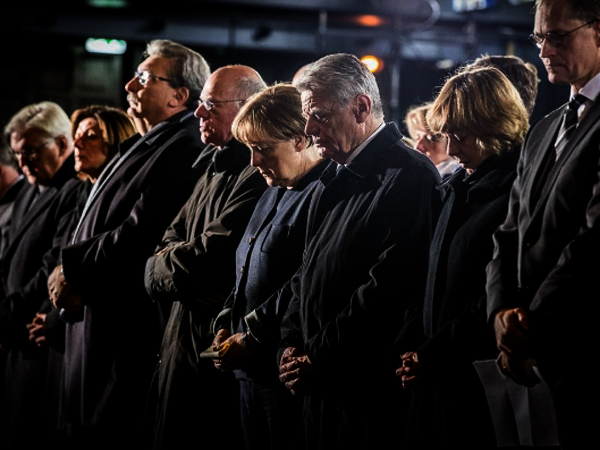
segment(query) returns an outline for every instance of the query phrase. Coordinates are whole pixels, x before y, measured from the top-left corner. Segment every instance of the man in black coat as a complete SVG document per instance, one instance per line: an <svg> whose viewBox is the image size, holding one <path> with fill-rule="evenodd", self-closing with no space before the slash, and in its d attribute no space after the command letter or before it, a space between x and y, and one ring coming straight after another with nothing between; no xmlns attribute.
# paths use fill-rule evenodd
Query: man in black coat
<svg viewBox="0 0 600 450"><path fill-rule="evenodd" d="M147 260L145 277L148 294L164 308L171 310L160 352L160 360L152 393L158 396L154 429L154 449L196 448L203 432L214 437L224 449L239 446L239 414L234 413L237 400L235 380L216 371L210 359L201 360L199 354L209 346L213 339L211 327L235 281L235 251L257 202L267 186L259 171L250 166L250 152L246 146L233 138L231 127L236 114L245 100L265 87L265 83L255 70L245 65L221 67L211 75L202 92L196 115L199 119L203 142L209 144L198 162L204 173L198 181L192 195L166 231L155 255Z"/></svg>
<svg viewBox="0 0 600 450"><path fill-rule="evenodd" d="M392 342L402 326L404 308L424 295L428 251L433 225L440 208L440 197L435 187L440 177L431 160L405 145L395 123L385 124L378 87L374 77L355 56L346 54L327 55L304 69L294 82L302 94L303 111L307 119L305 132L313 137L320 152L332 161L321 177L310 206L308 218L307 244L302 264L291 283L292 298L284 323L283 338L280 347L280 380L294 393L304 396L304 448L369 448L386 447L401 433L403 405L399 403L393 365L389 359Z"/></svg>
<svg viewBox="0 0 600 450"><path fill-rule="evenodd" d="M128 111L137 121L139 130L146 133L132 136L119 146L119 152L104 170L91 191L70 244L61 250L62 264L53 272L49 285L52 300L58 308L64 309L64 318L68 321L66 333L62 410L71 444L83 448L104 448L117 442L125 448L136 448L140 445L143 413L161 336L159 311L145 292L143 277L145 261L152 253L168 225L188 198L199 175L193 164L203 149L193 109L209 73L208 65L198 53L171 41L159 40L148 43L145 56L134 76L126 85L130 107Z"/></svg>
<svg viewBox="0 0 600 450"><path fill-rule="evenodd" d="M14 115L5 127L4 134L10 145L28 182L15 201L12 216L12 223L8 232L8 242L2 256L2 275L3 291L0 296L0 347L7 353L6 380L6 409L6 429L2 436L2 448L36 448L40 443L45 428L44 405L44 388L47 357L44 351L28 340L27 324L31 322L48 296L47 287L48 274L56 264L58 254L56 247L67 225L70 213L74 207L76 186L79 182L75 176L70 120L67 115L56 103L43 102L27 106Z"/></svg>
<svg viewBox="0 0 600 450"><path fill-rule="evenodd" d="M512 190L507 218L495 234L495 254L487 269L488 318L495 331L500 353L498 363L503 373L517 382L526 385L534 384L538 378L531 368L535 365L552 390L562 448L585 448L597 440L595 427L598 415L590 406L598 402L597 383L592 370L585 368L597 348L598 288L597 276L600 271L599 176L600 112L600 3L594 0L542 0L536 3L535 29L531 39L540 49L540 56L546 68L550 82L570 85L573 100L534 124L525 140L518 166L518 174Z"/></svg>

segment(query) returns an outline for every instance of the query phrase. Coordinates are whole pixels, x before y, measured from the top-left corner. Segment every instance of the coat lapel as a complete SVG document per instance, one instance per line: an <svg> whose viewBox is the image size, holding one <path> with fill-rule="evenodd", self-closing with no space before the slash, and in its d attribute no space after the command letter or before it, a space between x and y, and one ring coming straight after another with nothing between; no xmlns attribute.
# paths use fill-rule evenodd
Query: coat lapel
<svg viewBox="0 0 600 450"><path fill-rule="evenodd" d="M34 187L26 193L23 203L28 209L19 223L13 224L11 228L18 231L14 236L10 236L10 243L6 253L8 255L21 239L24 233L28 230L31 225L46 208L49 203L54 199L57 191L56 187L47 187L34 202L33 198L36 194L37 188Z"/></svg>
<svg viewBox="0 0 600 450"><path fill-rule="evenodd" d="M596 101L575 130L563 149L553 169L550 173L544 186L539 199L538 205L544 204L546 199L552 190L560 172L565 164L584 137L590 132L590 128L596 124L600 118L600 102ZM534 214L541 210L537 205ZM560 119L557 124L560 126Z"/></svg>
<svg viewBox="0 0 600 450"><path fill-rule="evenodd" d="M530 179L528 191L528 195L529 209L534 213L539 209L539 205L541 204L549 185L549 177L542 187L537 187L541 181L540 178L545 176L546 162L549 157L552 157L555 152L555 141L562 123L563 112L565 107L556 110L556 116L545 134L543 140L536 146L539 150L536 157L533 162L534 166ZM533 191L537 188L537 192Z"/></svg>

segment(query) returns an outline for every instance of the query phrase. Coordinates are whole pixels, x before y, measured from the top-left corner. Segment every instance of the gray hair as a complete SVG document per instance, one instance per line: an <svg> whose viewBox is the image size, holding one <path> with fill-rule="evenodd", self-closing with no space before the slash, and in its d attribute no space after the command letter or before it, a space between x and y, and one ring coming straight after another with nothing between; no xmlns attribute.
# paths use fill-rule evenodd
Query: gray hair
<svg viewBox="0 0 600 450"><path fill-rule="evenodd" d="M65 111L57 104L53 102L46 101L26 106L16 113L8 122L4 129L3 135L7 142L10 142L10 136L14 131L21 132L27 129L36 129L47 134L50 137L55 138L63 135L67 140L70 146L72 145L71 128L71 123L69 118Z"/></svg>
<svg viewBox="0 0 600 450"><path fill-rule="evenodd" d="M202 90L206 81L211 74L209 66L205 59L198 53L178 43L168 40L153 40L148 43L143 57L158 56L173 60L173 64L168 77L173 80L174 87L186 87L189 91L189 97L185 105L188 109L195 110Z"/></svg>
<svg viewBox="0 0 600 450"><path fill-rule="evenodd" d="M237 89L237 98L243 99L247 99L253 95L260 92L264 90L267 86L263 79L259 77L245 77L237 79L235 84Z"/></svg>
<svg viewBox="0 0 600 450"><path fill-rule="evenodd" d="M338 53L326 56L304 67L293 82L297 89L302 92L308 90L314 93L318 93L330 98L342 106L347 106L357 95L366 94L371 98L373 104L372 109L373 116L378 118L383 117L383 109L378 86L375 77L361 61L354 55L343 53Z"/></svg>

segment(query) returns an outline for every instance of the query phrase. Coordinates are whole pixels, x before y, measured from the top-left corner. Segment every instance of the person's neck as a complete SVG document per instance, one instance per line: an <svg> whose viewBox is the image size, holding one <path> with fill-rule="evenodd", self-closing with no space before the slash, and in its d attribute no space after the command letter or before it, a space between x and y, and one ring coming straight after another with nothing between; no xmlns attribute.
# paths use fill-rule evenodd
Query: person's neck
<svg viewBox="0 0 600 450"><path fill-rule="evenodd" d="M313 145L303 151L304 158L303 163L302 171L296 176L293 182L286 188L293 189L304 176L308 173L317 165L325 159L320 155L317 149Z"/></svg>
<svg viewBox="0 0 600 450"><path fill-rule="evenodd" d="M187 109L181 106L181 108L173 109L166 111L162 114L152 119L142 118L139 120L143 123L138 126L138 131L143 135L159 124L169 119L175 115Z"/></svg>
<svg viewBox="0 0 600 450"><path fill-rule="evenodd" d="M359 129L360 131L357 135L355 141L355 145L348 152L338 156L333 160L341 165L346 164L351 157L376 131L383 123L383 118L378 119L372 118L365 122Z"/></svg>

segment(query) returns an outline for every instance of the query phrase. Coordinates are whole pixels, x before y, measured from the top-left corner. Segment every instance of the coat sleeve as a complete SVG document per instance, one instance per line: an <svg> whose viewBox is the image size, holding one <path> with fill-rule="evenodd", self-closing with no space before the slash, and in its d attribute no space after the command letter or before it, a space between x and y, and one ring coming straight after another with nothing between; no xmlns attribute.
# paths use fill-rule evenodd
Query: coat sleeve
<svg viewBox="0 0 600 450"><path fill-rule="evenodd" d="M521 158L518 164L517 177L511 190L507 216L493 236L494 246L494 254L486 269L487 277L486 285L487 297L487 314L489 322L493 321L496 312L501 308L518 306L517 262L518 258L518 220L524 163L525 159Z"/></svg>
<svg viewBox="0 0 600 450"><path fill-rule="evenodd" d="M66 238L71 218L74 211L77 198L77 180L70 180L63 186L52 206L54 210L52 220L43 226L48 226L51 222L55 227L51 247L46 251L34 276L19 290L11 293L0 304L0 332L4 341L8 340L12 341L23 336L26 324L32 321L35 315L40 309L49 296L47 282L49 274L57 264L60 253L60 249Z"/></svg>
<svg viewBox="0 0 600 450"><path fill-rule="evenodd" d="M301 325L299 296L294 293L294 289L298 288L297 277L293 277L276 295L278 300L287 305L282 318L280 328L280 332L281 338L278 346L276 363L278 365L286 348L293 347L303 351L304 345Z"/></svg>
<svg viewBox="0 0 600 450"><path fill-rule="evenodd" d="M267 299L257 308L245 316L244 320L247 327L252 336L260 343L272 347L276 347L282 338L282 323L288 311L290 303L294 297L292 289L298 279L297 274L281 288Z"/></svg>
<svg viewBox="0 0 600 450"><path fill-rule="evenodd" d="M248 167L239 178L221 211L192 239L183 241L171 237L181 233L171 227L166 234L167 249L163 254L153 256L146 262L146 289L153 299L160 302L171 302L175 300L211 305L217 303L222 305L223 301L223 276L229 281L228 288L234 285L235 251L258 200L267 186L262 176L254 168ZM194 205L186 205L191 209ZM209 293L219 293L214 296Z"/></svg>

